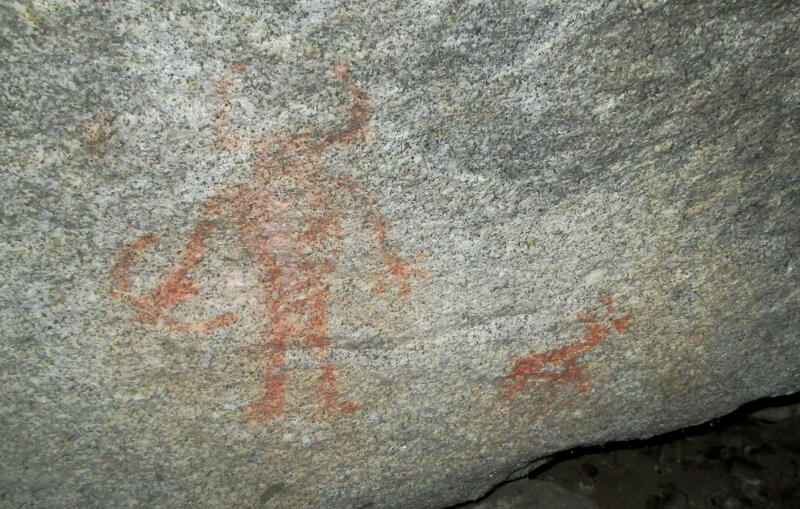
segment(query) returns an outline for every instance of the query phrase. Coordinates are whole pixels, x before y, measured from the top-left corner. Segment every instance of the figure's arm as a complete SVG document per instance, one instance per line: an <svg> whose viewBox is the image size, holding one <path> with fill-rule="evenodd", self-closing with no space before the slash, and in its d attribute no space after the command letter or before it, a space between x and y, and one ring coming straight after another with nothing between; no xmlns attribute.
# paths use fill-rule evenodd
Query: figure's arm
<svg viewBox="0 0 800 509"><path fill-rule="evenodd" d="M142 252L160 241L161 235L146 235L124 246L110 272L112 282L111 297L130 305L138 311L135 321L154 324L162 320L167 312L183 300L196 294L198 290L195 282L187 277L189 273L200 260L206 237L211 228L204 223L196 227L184 253L182 254L177 268L168 275L164 275L153 291L136 295L131 292L131 267L135 260Z"/></svg>
<svg viewBox="0 0 800 509"><path fill-rule="evenodd" d="M131 294L130 272L134 260L140 253L160 240L160 235L147 235L125 246L111 270L112 287L111 296L134 307L138 311L135 321L153 324L162 323L168 328L181 331L205 332L231 324L239 317L231 313L222 314L205 321L189 324L181 324L168 317L169 312L182 302L198 294L199 288L196 281L189 277L192 270L202 261L209 237L215 229L213 218L228 208L223 206L228 196L219 194L206 202L199 222L193 231L175 268L161 277L157 286L150 292L137 295Z"/></svg>
<svg viewBox="0 0 800 509"><path fill-rule="evenodd" d="M230 188L219 192L204 203L200 218L181 255L175 268L162 276L157 286L151 291L135 295L131 293L131 266L143 251L160 241L160 235L147 235L124 246L110 272L112 282L111 297L130 305L137 310L136 321L155 324L163 323L167 328L184 331L206 331L225 326L238 318L232 314L222 314L200 323L180 324L168 317L169 312L183 301L193 297L199 293L197 282L189 277L192 270L202 261L208 239L214 230L215 218L228 216L232 213L234 200L241 195L242 189ZM212 137L215 147L221 151L237 149L241 147L241 136L239 132L231 128L229 102L231 91L237 87L236 76L245 70L244 64L229 64L226 70L215 82L214 97L217 108L211 128Z"/></svg>
<svg viewBox="0 0 800 509"><path fill-rule="evenodd" d="M192 270L202 261L208 238L214 229L213 223L206 221L201 221L194 229L176 266L171 272L163 275L155 289L147 297L147 308L140 310L141 318L146 318L149 323L154 323L166 317L167 313L174 308L181 302L199 294L199 288L196 281L188 277Z"/></svg>
<svg viewBox="0 0 800 509"><path fill-rule="evenodd" d="M111 285L110 296L125 303L133 303L134 299L131 293L131 266L140 252L146 249L160 240L160 235L150 234L141 237L135 241L123 246L121 252L112 266L110 270Z"/></svg>
<svg viewBox="0 0 800 509"><path fill-rule="evenodd" d="M374 276L376 280L372 289L373 293L383 293L390 287L396 287L398 295L406 301L410 296L411 286L411 278L422 279L429 277L427 271L412 266L416 262L421 262L424 257L422 253L418 254L412 262L404 260L396 249L390 247L386 238L390 222L380 213L375 199L356 182L348 179L334 178L331 183L334 188L347 190L356 203L357 210L365 226L375 234L383 260L384 268ZM363 139L368 131L368 121L370 113L369 101L365 92L354 84L349 68L345 63L338 63L335 70L338 77L346 87L352 98L351 108L347 124L338 133L329 135L324 138L324 146L352 143Z"/></svg>
<svg viewBox="0 0 800 509"><path fill-rule="evenodd" d="M423 253L419 253L411 260L406 259L394 248L388 242L387 235L390 226L389 222L380 212L376 200L358 184L351 181L347 182L343 179L337 179L337 186L347 188L356 202L356 207L365 227L372 231L376 238L383 262L383 268L375 274L375 281L372 288L372 292L377 294L384 293L391 287L396 288L397 294L404 300L408 300L410 296L412 279L426 279L431 276L427 271L417 266L425 257Z"/></svg>

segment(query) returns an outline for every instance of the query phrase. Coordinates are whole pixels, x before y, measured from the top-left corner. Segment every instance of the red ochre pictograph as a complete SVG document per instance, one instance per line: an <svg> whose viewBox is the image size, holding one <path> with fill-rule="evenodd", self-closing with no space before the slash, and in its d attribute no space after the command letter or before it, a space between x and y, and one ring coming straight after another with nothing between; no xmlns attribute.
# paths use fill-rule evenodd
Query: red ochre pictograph
<svg viewBox="0 0 800 509"><path fill-rule="evenodd" d="M221 314L207 320L184 323L171 317L171 312L183 302L198 295L201 288L190 275L203 259L209 238L221 223L234 225L241 234L245 247L257 262L260 288L266 313L263 336L259 345L252 349L262 367L263 395L241 408L248 419L269 419L277 417L287 411L287 379L286 352L291 343L316 349L320 362L317 395L324 415L352 414L359 406L354 402L340 397L336 367L323 359L330 342L326 325L330 284L342 249L342 220L349 213L360 217L362 223L374 236L385 268L372 276L372 293L379 294L392 290L402 303L410 298L412 279L424 279L429 275L414 264L422 261L422 253L409 263L386 242L389 223L380 213L373 198L357 181L324 174L321 159L324 151L333 146L357 143L365 139L370 111L368 97L353 82L348 66L340 63L335 69L338 80L346 87L352 101L346 125L335 133L313 137L305 132L256 140L253 151L253 181L220 190L203 204L199 219L174 269L163 274L153 291L132 294L131 267L146 249L160 241L159 235L146 235L124 246L110 270L112 297L134 308L136 322L153 325L180 332L204 333L233 324L241 317L234 313ZM237 150L246 145L247 136L231 128L231 115L226 106L238 74L247 70L243 64L232 64L216 83L214 94L218 108L211 126L215 151Z"/></svg>
<svg viewBox="0 0 800 509"><path fill-rule="evenodd" d="M577 364L578 359L604 342L613 334L624 335L627 330L633 315L627 314L617 317L614 299L607 294L601 298L605 309L599 316L588 308L581 313L577 313L578 320L583 326L582 338L563 347L540 353L532 353L525 356L512 358L513 366L508 375L503 378L501 397L510 400L529 385L539 382L547 383L548 397L552 397L556 390L568 384L582 393L593 383L585 380L585 370Z"/></svg>

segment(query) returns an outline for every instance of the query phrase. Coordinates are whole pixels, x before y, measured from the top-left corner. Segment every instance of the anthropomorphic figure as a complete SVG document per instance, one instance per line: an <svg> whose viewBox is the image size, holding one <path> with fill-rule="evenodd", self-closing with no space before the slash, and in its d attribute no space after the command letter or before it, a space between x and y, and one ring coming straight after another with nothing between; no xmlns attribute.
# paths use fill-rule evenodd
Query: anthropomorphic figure
<svg viewBox="0 0 800 509"><path fill-rule="evenodd" d="M355 180L326 175L321 160L324 151L333 146L351 144L364 139L370 110L366 94L354 85L348 66L341 64L336 67L337 78L346 86L352 101L349 117L344 127L334 133L315 137L305 133L264 139L254 144L252 181L223 189L204 203L198 221L174 270L165 273L151 293L131 294L131 266L142 251L159 240L157 235L147 235L125 246L111 270L113 297L135 308L137 321L178 331L202 333L230 325L240 318L235 313L222 314L201 322L182 324L169 315L180 303L197 295L200 290L190 273L202 261L209 236L222 223L236 226L247 250L257 263L265 313L263 339L256 350L263 367L263 395L243 408L248 418L265 419L277 417L286 411L286 351L291 343L314 348L323 358L330 341L326 326L329 286L341 252L343 217L358 216L365 227L373 232L383 260L384 271L373 280L373 292L382 293L393 287L400 299L409 299L412 278L425 277L424 271L412 267L396 252L389 248L386 237L388 222L382 217L370 195ZM339 397L336 371L333 364L322 362L318 382L322 409L328 415L354 413L357 403ZM213 129L218 149L241 148L243 135L230 129L229 113L220 106ZM233 75L244 71L244 65L233 65L218 83L218 99L228 93Z"/></svg>

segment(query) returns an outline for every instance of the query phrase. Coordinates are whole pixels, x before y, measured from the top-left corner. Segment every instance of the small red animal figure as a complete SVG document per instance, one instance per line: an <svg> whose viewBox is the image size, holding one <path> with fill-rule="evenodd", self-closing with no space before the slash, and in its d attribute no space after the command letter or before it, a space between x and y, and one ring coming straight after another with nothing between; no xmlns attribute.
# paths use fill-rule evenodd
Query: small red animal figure
<svg viewBox="0 0 800 509"><path fill-rule="evenodd" d="M135 295L131 293L131 266L137 256L160 239L158 235L147 235L125 246L111 269L112 297L136 309L135 321L178 331L203 333L235 323L240 317L232 313L222 314L201 322L180 323L169 316L180 303L199 295L200 289L190 273L202 260L209 237L221 223L232 224L240 231L245 246L257 262L266 315L264 337L256 350L263 365L263 395L243 408L246 417L256 419L275 418L286 411L286 349L292 342L318 349L319 358L323 359L330 341L326 326L329 285L341 254L342 220L346 215L356 215L373 232L383 258L385 273L376 275L372 292L381 293L392 287L403 301L409 298L412 278L428 277L425 271L412 267L395 251L389 248L386 237L388 222L379 212L373 199L355 180L326 175L322 170L321 155L330 147L355 143L365 138L370 108L366 94L355 86L347 65L338 64L335 73L347 89L352 101L349 117L344 127L336 132L315 138L305 133L265 139L254 145L253 181L223 189L204 203L198 221L174 270L166 272L152 291ZM242 147L244 136L231 130L228 110L222 109L235 74L245 71L244 65L234 63L217 83L217 98L220 105L212 130L217 150L233 150ZM352 414L359 406L354 402L339 397L335 366L322 360L317 392L326 415Z"/></svg>
<svg viewBox="0 0 800 509"><path fill-rule="evenodd" d="M582 392L588 388L592 382L581 382L585 379L584 369L576 364L579 358L605 341L613 331L621 335L626 332L632 316L627 314L615 319L614 299L604 294L603 301L605 312L598 317L595 313L588 309L576 315L585 328L582 338L564 347L540 353L534 353L521 357L513 358L513 367L510 372L503 380L503 387L501 395L504 399L511 399L528 385L535 381L543 381L549 384L548 397L552 396L557 388L567 384Z"/></svg>

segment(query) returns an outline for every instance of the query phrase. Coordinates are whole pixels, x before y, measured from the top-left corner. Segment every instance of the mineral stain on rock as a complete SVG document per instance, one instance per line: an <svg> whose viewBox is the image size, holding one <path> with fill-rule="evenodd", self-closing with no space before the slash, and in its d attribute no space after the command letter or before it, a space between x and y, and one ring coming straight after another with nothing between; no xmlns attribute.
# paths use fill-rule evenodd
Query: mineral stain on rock
<svg viewBox="0 0 800 509"><path fill-rule="evenodd" d="M552 396L556 390L565 385L569 385L582 392L588 389L592 382L585 380L586 376L583 368L577 364L578 359L584 354L594 349L607 340L613 329L619 335L626 334L633 315L627 314L617 317L614 299L608 295L603 295L602 300L605 311L599 316L589 308L576 314L578 319L583 325L584 329L582 337L564 347L540 353L532 353L525 356L512 358L513 366L509 373L503 380L501 398L511 400L522 390L533 383L540 381L548 384L548 396Z"/></svg>
<svg viewBox="0 0 800 509"><path fill-rule="evenodd" d="M110 295L137 310L135 321L183 332L204 333L233 324L241 317L234 313L221 314L207 320L184 323L171 318L170 314L179 304L200 294L199 284L190 277L192 271L203 259L209 236L222 222L236 226L247 249L256 261L266 316L262 341L253 349L262 365L263 395L241 408L247 418L262 420L278 417L287 411L286 391L287 387L286 350L291 342L316 349L320 362L317 395L325 415L353 414L359 406L353 401L340 398L336 368L324 359L330 342L327 327L329 289L342 252L343 231L342 222L346 215L356 215L372 234L381 254L384 270L374 276L372 293L383 293L392 287L403 302L410 297L412 278L426 278L427 272L414 267L389 245L386 236L389 223L379 212L374 199L357 181L324 174L321 156L330 147L355 143L364 139L370 110L367 95L354 84L348 66L339 63L336 68L337 77L346 87L352 101L346 125L335 132L317 138L304 132L253 141L253 181L222 189L204 203L200 217L175 268L164 274L152 292L134 295L131 290L131 267L137 257L161 238L156 235L146 235L124 246L110 272L112 287ZM230 112L224 108L236 74L246 71L243 64L234 64L217 81L215 92L218 109L212 128L216 150L236 150L244 145L245 135L231 129Z"/></svg>

